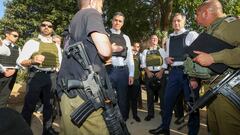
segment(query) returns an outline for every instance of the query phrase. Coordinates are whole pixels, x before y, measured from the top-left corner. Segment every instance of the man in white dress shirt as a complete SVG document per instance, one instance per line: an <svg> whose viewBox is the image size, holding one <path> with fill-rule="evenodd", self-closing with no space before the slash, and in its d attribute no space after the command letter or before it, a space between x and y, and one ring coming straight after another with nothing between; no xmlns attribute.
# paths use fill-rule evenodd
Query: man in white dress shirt
<svg viewBox="0 0 240 135"><path fill-rule="evenodd" d="M20 50L17 46L16 43L19 37L19 33L14 29L8 28L5 33L5 39L1 41L2 43L2 45L0 45L0 50L4 52L0 52L0 65L1 69L0 76L0 108L2 107L6 107L8 98L9 98L10 94L16 80L17 74L17 67L16 60L19 54Z"/></svg>
<svg viewBox="0 0 240 135"><path fill-rule="evenodd" d="M183 64L187 56L185 52L185 47L190 46L193 41L198 37L198 33L194 31L189 31L184 28L185 26L186 20L186 16L180 13L176 13L173 18L172 22L172 26L174 30L174 32L170 34L166 44L167 46L167 56L166 61L171 67L165 91L164 102L164 110L163 114L162 123L158 128L150 130L148 131L152 134L162 134L169 135L170 133L169 127L171 122L173 108L176 103L178 97L183 91L184 95L184 100L187 102L191 101L190 100L190 91L189 82L190 84L192 89L197 89L199 88L195 80L189 81L187 74L184 73L184 69ZM189 119L189 135L197 135L199 128L199 117L198 113L190 118ZM195 91L197 95L197 90L193 90L195 95ZM194 124L196 125L191 125Z"/></svg>
<svg viewBox="0 0 240 135"><path fill-rule="evenodd" d="M166 54L164 49L160 47L158 43L159 39L158 39L157 35L152 35L150 39L150 46L142 52L142 67L143 67L146 74L145 76L145 80L147 91L147 100L148 114L145 118L144 120L146 121L150 121L153 117L154 119L154 92L156 91L160 92L160 88L162 81L163 74L165 69L167 69L167 65L164 59L166 58ZM161 105L161 107L161 112L163 109ZM160 97L160 101L162 101L162 100Z"/></svg>
<svg viewBox="0 0 240 135"><path fill-rule="evenodd" d="M129 111L128 90L128 85L132 85L134 80L134 63L132 51L131 44L129 37L122 32L121 29L124 23L125 16L120 12L116 12L113 17L112 22L112 27L110 30L110 40L115 47L118 46L123 49L118 52L114 52L114 47L111 60L111 64L106 67L112 83L114 89L115 88L117 92L117 94L118 102L121 114L122 114L124 120L126 121L128 118Z"/></svg>
<svg viewBox="0 0 240 135"><path fill-rule="evenodd" d="M59 67L62 59L61 48L52 41L53 25L50 21L44 21L39 25L40 33L37 38L29 39L24 45L21 54L17 60L18 64L23 67L28 68L29 74L27 84L27 92L25 98L24 105L22 111L22 115L28 124L31 125L31 119L37 103L39 100L41 94L41 98L43 105L43 135L54 135L58 134L52 127L52 106L50 100L53 96L56 85L57 70Z"/></svg>

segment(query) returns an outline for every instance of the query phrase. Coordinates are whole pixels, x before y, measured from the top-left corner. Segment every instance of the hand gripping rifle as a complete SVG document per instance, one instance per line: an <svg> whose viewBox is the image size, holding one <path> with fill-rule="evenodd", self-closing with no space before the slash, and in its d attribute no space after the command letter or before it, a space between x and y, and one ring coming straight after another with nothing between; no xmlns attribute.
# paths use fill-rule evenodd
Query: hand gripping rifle
<svg viewBox="0 0 240 135"><path fill-rule="evenodd" d="M73 123L79 127L80 127L90 114L95 111L101 108L103 109L102 115L109 131L110 135L128 135L129 133L124 121L120 113L117 103L116 99L116 95L110 84L108 77L107 76L105 80L101 79L98 73L94 71L93 67L91 64L82 42L78 42L68 47L64 50L68 57L72 57L80 64L83 69L88 71L88 75L86 80L72 80L62 81L63 86L64 88L64 92L70 97L74 97L68 92L72 90L77 90L78 95L82 98L85 102L73 111L70 116Z"/></svg>
<svg viewBox="0 0 240 135"><path fill-rule="evenodd" d="M191 110L182 118L178 121L181 121L187 117L189 115L194 112L199 108L202 108L209 104L209 103L215 99L218 94L221 94L226 97L240 110L240 97L237 93L237 92L233 90L233 86L234 87L240 84L240 71L239 69L235 71L228 71L227 70L226 75L219 83L209 90L201 97L197 100L193 106L189 106ZM183 128L183 127L187 125L186 123L184 124L177 129L179 130ZM217 78L213 79L216 80L216 79Z"/></svg>

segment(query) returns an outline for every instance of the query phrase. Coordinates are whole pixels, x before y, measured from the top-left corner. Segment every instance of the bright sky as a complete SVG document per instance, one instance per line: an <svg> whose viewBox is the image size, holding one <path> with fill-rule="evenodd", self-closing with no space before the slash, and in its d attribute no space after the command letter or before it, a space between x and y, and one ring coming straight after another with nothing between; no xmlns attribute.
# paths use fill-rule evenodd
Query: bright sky
<svg viewBox="0 0 240 135"><path fill-rule="evenodd" d="M0 0L0 19L3 17L5 9L3 3L5 0Z"/></svg>

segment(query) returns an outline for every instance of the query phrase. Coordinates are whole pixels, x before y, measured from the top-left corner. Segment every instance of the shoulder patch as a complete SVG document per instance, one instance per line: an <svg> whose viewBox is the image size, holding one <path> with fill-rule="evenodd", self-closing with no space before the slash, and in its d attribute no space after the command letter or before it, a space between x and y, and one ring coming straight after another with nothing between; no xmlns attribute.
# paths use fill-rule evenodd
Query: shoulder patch
<svg viewBox="0 0 240 135"><path fill-rule="evenodd" d="M235 17L226 17L228 18L224 19L226 22L230 23L238 19Z"/></svg>

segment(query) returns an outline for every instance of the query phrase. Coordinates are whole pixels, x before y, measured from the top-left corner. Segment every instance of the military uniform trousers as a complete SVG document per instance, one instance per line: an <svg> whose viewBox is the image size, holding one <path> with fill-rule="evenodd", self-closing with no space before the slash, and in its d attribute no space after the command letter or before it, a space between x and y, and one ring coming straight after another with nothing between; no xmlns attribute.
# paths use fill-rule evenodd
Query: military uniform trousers
<svg viewBox="0 0 240 135"><path fill-rule="evenodd" d="M164 101L164 110L162 124L161 126L165 129L169 129L170 123L171 122L173 109L176 103L178 97L184 90L184 93L185 101L189 101L190 88L189 87L189 82L188 78L186 74L184 74L183 69L182 67L173 67L170 72L169 75L166 88L165 90Z"/></svg>
<svg viewBox="0 0 240 135"><path fill-rule="evenodd" d="M102 115L101 114L103 110L101 109L99 109L91 114L89 116L86 120L81 127L79 127L73 124L70 118L70 114L78 107L84 102L79 96L77 96L74 98L70 98L65 94L63 94L61 98L60 107L62 112L61 123L61 130L60 134L63 135L109 135L109 133L106 125Z"/></svg>
<svg viewBox="0 0 240 135"><path fill-rule="evenodd" d="M129 86L129 92L128 90L129 94L128 93L129 97L129 101L130 101L129 105L131 106L132 112L133 117L136 117L137 115L137 105L138 97L141 91L141 88L139 79L135 79L133 85Z"/></svg>
<svg viewBox="0 0 240 135"><path fill-rule="evenodd" d="M108 74L113 87L116 90L117 94L117 98L120 111L124 120L126 121L129 117L129 106L128 91L128 87L129 71L127 66L120 66L114 67L114 66L111 68L107 70Z"/></svg>
<svg viewBox="0 0 240 135"><path fill-rule="evenodd" d="M36 105L39 100L40 95L42 94L43 111L43 130L45 130L52 126L52 106L50 102L51 95L51 91L54 86L55 88L56 78L56 72L30 72L29 75L27 84L26 89L26 94L24 104L22 111L22 115L28 124L31 125L31 121L32 115L35 109Z"/></svg>
<svg viewBox="0 0 240 135"><path fill-rule="evenodd" d="M212 135L240 135L240 111L225 97L221 95L216 96L218 97L208 106L207 116L208 114L208 121L209 129Z"/></svg>
<svg viewBox="0 0 240 135"><path fill-rule="evenodd" d="M5 77L1 72L0 75L0 108L6 107L7 103L7 101L10 95L16 80L17 75L17 71L16 71L13 76L9 77Z"/></svg>

